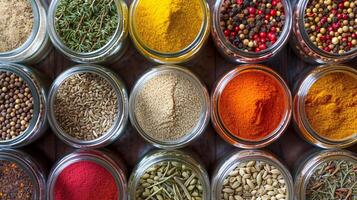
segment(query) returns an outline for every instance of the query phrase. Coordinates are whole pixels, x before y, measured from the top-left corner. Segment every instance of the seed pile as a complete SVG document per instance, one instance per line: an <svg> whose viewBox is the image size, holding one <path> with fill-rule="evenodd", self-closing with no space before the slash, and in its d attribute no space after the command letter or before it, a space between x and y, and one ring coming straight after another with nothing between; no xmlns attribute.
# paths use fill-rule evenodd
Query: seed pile
<svg viewBox="0 0 357 200"><path fill-rule="evenodd" d="M259 52L272 46L279 38L283 29L285 18L283 3L279 0L224 0L220 9L220 23L221 29L228 40L232 44L240 50L251 52Z"/></svg>
<svg viewBox="0 0 357 200"><path fill-rule="evenodd" d="M305 11L305 29L312 43L321 49L329 53L342 54L356 49L357 45L357 0L310 0Z"/></svg>
<svg viewBox="0 0 357 200"><path fill-rule="evenodd" d="M60 0L55 13L55 28L57 33L65 45L72 50L79 53L90 52L97 50L101 48L108 43L108 42L114 34L118 25L118 20L117 8L114 0Z"/></svg>
<svg viewBox="0 0 357 200"><path fill-rule="evenodd" d="M117 116L118 110L118 99L115 91L113 87L105 78L93 73L82 73L80 74L76 74L69 77L61 84L55 96L54 107L54 114L59 125L65 133L77 139L87 141L96 139L102 136L112 127Z"/></svg>
<svg viewBox="0 0 357 200"><path fill-rule="evenodd" d="M156 164L148 169L141 178L136 192L136 198L139 200L157 199L158 200L173 200L171 199L180 200L202 200L203 196L203 190L201 182L195 173L189 167L184 164L177 162L171 161L167 161Z"/></svg>
<svg viewBox="0 0 357 200"><path fill-rule="evenodd" d="M0 19L0 52L10 51L17 48L23 44L28 38L32 31L34 20L32 9L30 2L30 0L0 0L0 14L1 12Z"/></svg>
<svg viewBox="0 0 357 200"><path fill-rule="evenodd" d="M30 200L32 199L33 191L33 184L30 178L16 163L2 160L0 162L0 199L9 200L7 199L16 200Z"/></svg>
<svg viewBox="0 0 357 200"><path fill-rule="evenodd" d="M27 83L23 79L12 73L8 72L0 71L0 140L8 140L13 139L22 134L28 127L31 120L33 116L33 98L31 92Z"/></svg>
<svg viewBox="0 0 357 200"><path fill-rule="evenodd" d="M147 81L143 87L139 92L136 99L135 104L134 112L140 126L148 135L158 140L165 141L173 141L183 137L192 129L197 125L202 107L200 101L200 93L190 80L182 76L172 73L168 74L161 74Z"/></svg>
<svg viewBox="0 0 357 200"><path fill-rule="evenodd" d="M331 161L325 162L319 165L314 172L309 180L307 187L306 196L307 200L327 199L344 200L353 200L357 198L357 163L352 161L346 160L333 160Z"/></svg>
<svg viewBox="0 0 357 200"><path fill-rule="evenodd" d="M288 199L289 193L288 195L287 186L285 180L280 170L273 166L267 163L260 161L250 161L248 162L240 163L234 170L230 172L223 182L223 186L221 195L221 200L248 200L252 199L271 200L283 200Z"/></svg>

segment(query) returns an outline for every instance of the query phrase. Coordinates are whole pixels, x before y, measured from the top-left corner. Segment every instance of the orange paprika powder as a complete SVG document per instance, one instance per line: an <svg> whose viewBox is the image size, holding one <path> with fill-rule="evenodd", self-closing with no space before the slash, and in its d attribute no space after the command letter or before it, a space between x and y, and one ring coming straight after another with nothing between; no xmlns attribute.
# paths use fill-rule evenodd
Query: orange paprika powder
<svg viewBox="0 0 357 200"><path fill-rule="evenodd" d="M258 141L263 139L270 135L280 124L285 114L286 100L283 86L276 78L266 72L255 70L249 70L251 71L242 72L232 79L225 87L218 101L218 112L225 128L232 134L241 139L253 141Z"/></svg>

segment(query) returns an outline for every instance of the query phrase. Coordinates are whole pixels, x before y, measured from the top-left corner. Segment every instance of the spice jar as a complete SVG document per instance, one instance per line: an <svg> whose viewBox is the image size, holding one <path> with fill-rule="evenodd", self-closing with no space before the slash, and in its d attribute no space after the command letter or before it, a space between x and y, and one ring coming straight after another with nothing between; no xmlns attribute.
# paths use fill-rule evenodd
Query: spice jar
<svg viewBox="0 0 357 200"><path fill-rule="evenodd" d="M208 124L210 112L209 95L205 86L193 73L183 67L163 65L152 69L146 72L136 83L130 96L129 105L129 114L131 122L142 137L157 147L167 149L175 149L184 147L199 137L204 131Z"/></svg>
<svg viewBox="0 0 357 200"><path fill-rule="evenodd" d="M123 133L127 124L128 118L128 98L125 86L122 80L112 71L100 66L88 64L81 64L73 67L63 72L53 83L50 90L48 103L49 117L49 124L57 136L67 144L76 148L99 148L108 145L120 137Z"/></svg>
<svg viewBox="0 0 357 200"><path fill-rule="evenodd" d="M221 161L213 173L212 179L211 198L214 199L230 199L233 197L240 200L245 199L255 199L254 196L263 199L281 199L290 200L294 199L293 180L289 171L273 154L260 150L242 150L234 153L228 156Z"/></svg>
<svg viewBox="0 0 357 200"><path fill-rule="evenodd" d="M126 4L123 0L105 1L91 5L90 2L82 1L78 0L74 1L58 0L52 0L50 6L48 16L48 31L52 42L57 49L71 60L81 63L113 63L121 58L124 54L128 46L128 9ZM97 16L96 15L104 21L101 22L93 18ZM97 6L96 11L92 11L92 6ZM85 14L81 15L81 12L88 12ZM73 14L72 18L67 16ZM94 31L89 33L88 29ZM104 16L99 16L102 12ZM82 21L88 22L82 24Z"/></svg>
<svg viewBox="0 0 357 200"><path fill-rule="evenodd" d="M215 129L220 136L229 143L237 147L249 149L256 148L261 148L270 144L279 138L285 131L290 121L292 110L292 99L290 91L284 80L274 71L262 65L253 64L240 66L232 70L219 79L214 88L212 93L211 102L212 112L211 119Z"/></svg>
<svg viewBox="0 0 357 200"><path fill-rule="evenodd" d="M310 143L323 148L345 148L357 143L357 133L352 131L356 129L356 127L353 128L355 115L346 113L349 110L353 111L355 106L349 106L348 101L352 102L352 97L348 93L353 93L353 89L346 89L346 86L354 87L352 83L356 84L357 72L355 69L346 66L338 65L331 65L329 66L319 66L312 70L299 81L295 90L293 116L295 124L295 127L303 138ZM323 109L319 111L323 116L316 116L315 107ZM328 117L333 117L332 121L328 121ZM336 137L343 133L343 137ZM342 129L343 127L351 126L349 128ZM341 95L346 95L346 97L338 97ZM323 88L318 88L315 86L320 86ZM355 82L346 82L353 80ZM307 108L311 112L309 114Z"/></svg>
<svg viewBox="0 0 357 200"><path fill-rule="evenodd" d="M352 44L352 40L356 42L357 36L355 31L356 27L356 10L353 1L347 1L340 2L330 1L326 1L326 4L320 4L317 6L315 1L309 0L300 0L297 1L293 11L293 31L294 37L291 37L290 45L301 58L307 62L324 64L327 63L335 63L346 62L353 59L357 56L357 51L356 44ZM345 42L348 46L350 44L355 47L345 52L340 53L336 52L331 52L335 46L334 42L339 45ZM345 12L341 9L346 9L346 12L349 8L344 6L344 2L346 2L353 7L350 7L352 15L349 16L345 13L337 13L341 11ZM350 36L351 41L342 38L342 34L346 34L347 30L353 32ZM306 20L310 17L317 24L311 24ZM352 24L345 24L344 20L350 20ZM321 7L323 13L317 13L321 11L317 7ZM344 32L343 26L348 27ZM316 32L317 35L308 35ZM330 45L333 44L332 48L326 45ZM312 8L316 6L316 10ZM319 18L315 16L319 14ZM305 26L309 29L308 32ZM316 44L320 42L322 44ZM311 12L315 11L315 13ZM320 27L318 27L320 23Z"/></svg>
<svg viewBox="0 0 357 200"><path fill-rule="evenodd" d="M171 33L166 33L169 40L173 38L174 42L169 42L169 46L175 46L177 41L185 40L193 34L188 34L187 32L195 28L199 28L198 33L194 35L193 41L179 49L170 49L170 52L166 49L156 49L143 40L143 36L138 29L136 21L137 19L136 13L137 13L141 4L146 3L139 0L134 0L130 6L129 21L129 31L133 42L138 51L146 58L153 62L164 64L176 64L188 62L198 56L209 37L210 27L210 12L208 3L204 0L197 0L193 1L188 4L185 2L179 2L163 1L159 4L151 2L149 6L157 6L157 8L153 7L152 8L146 7L142 9L153 10L152 17L157 18L154 21L159 23L158 20L168 20L173 22L161 21L163 26L159 25L155 28L148 28L144 31L156 31L149 33L144 33L144 35L150 36L150 34L158 34L156 35L151 35L151 39L161 37L165 34L160 32L159 28L164 29L168 31L173 29L177 32ZM198 27L194 26L196 24L191 21L186 22L183 20L188 20L192 15L201 15L202 21ZM169 41L156 42L152 41L153 44L160 45ZM144 13L141 17L148 20L152 19ZM198 2L199 5L194 5L197 10L191 11L193 8L192 4ZM188 30L182 29L188 24L190 24L191 28L186 28ZM167 26L170 22L170 27L165 28L166 24ZM175 37L182 36L181 40ZM180 6L188 6L182 9ZM142 22L142 25L147 23ZM181 33L184 30L186 33Z"/></svg>
<svg viewBox="0 0 357 200"><path fill-rule="evenodd" d="M210 199L210 195L209 191L210 185L208 175L202 164L196 160L190 155L178 150L168 151L160 150L156 150L145 155L134 169L129 179L128 200L138 200L145 199L144 196L148 197L151 196L156 197L155 200L168 195L165 191L177 197L172 199L199 199L206 200ZM160 180L165 181L165 184L160 184ZM170 174L171 179L165 178ZM168 172L161 172L162 168ZM169 187L176 189L168 190ZM151 186L155 183L157 187Z"/></svg>
<svg viewBox="0 0 357 200"><path fill-rule="evenodd" d="M32 8L33 22L32 26L32 30L29 34L27 39L22 43L14 48L9 49L0 53L0 61L9 62L26 63L31 64L36 63L40 61L46 57L51 50L52 47L48 36L46 30L46 25L47 17L46 11L47 5L44 1L40 0L30 0L29 3ZM9 17L5 20L12 20L12 23L16 24L15 19L21 20L18 16L14 16L16 13L16 9L14 10L9 11L14 19L4 13L3 12L4 17ZM20 35L20 29L16 29L12 31L18 32L16 36ZM8 28L11 29L10 25ZM20 21L19 24L24 25L20 23ZM2 36L5 37L5 35Z"/></svg>
<svg viewBox="0 0 357 200"><path fill-rule="evenodd" d="M18 199L15 197L21 197L21 199L31 199L45 200L46 188L46 179L45 170L44 166L27 153L18 150L4 149L0 149L0 162L1 184L0 182L1 192L0 197L4 199Z"/></svg>
<svg viewBox="0 0 357 200"><path fill-rule="evenodd" d="M46 118L47 116L46 106L47 98L47 85L46 78L37 71L31 68L18 64L0 63L0 72L1 78L0 85L1 89L0 94L0 106L1 110L0 123L1 132L0 139L0 148L5 147L18 148L30 144L40 137L44 133L48 126Z"/></svg>
<svg viewBox="0 0 357 200"><path fill-rule="evenodd" d="M227 59L233 62L246 63L254 63L266 61L278 54L285 45L288 40L291 30L292 22L292 18L290 1L285 0L268 2L264 1L259 1L255 3L251 1L241 0L237 1L225 0L220 0L215 3L212 20L212 36L215 44L219 52ZM225 10L226 3L232 2L233 3L227 7L231 10ZM225 12L225 17L223 12Z"/></svg>
<svg viewBox="0 0 357 200"><path fill-rule="evenodd" d="M344 150L322 150L309 155L302 160L297 167L294 178L295 180L294 187L295 195L295 199L299 200L320 199L354 199L356 196L356 181L357 181L355 173L357 165L357 158L354 153ZM320 189L320 193L313 192ZM343 184L341 187L340 183Z"/></svg>
<svg viewBox="0 0 357 200"><path fill-rule="evenodd" d="M92 198L94 196L100 199L113 199L123 200L127 199L127 193L126 170L123 162L111 152L107 151L91 150L78 150L65 156L55 164L50 173L47 183L47 200L58 200L72 198Z"/></svg>

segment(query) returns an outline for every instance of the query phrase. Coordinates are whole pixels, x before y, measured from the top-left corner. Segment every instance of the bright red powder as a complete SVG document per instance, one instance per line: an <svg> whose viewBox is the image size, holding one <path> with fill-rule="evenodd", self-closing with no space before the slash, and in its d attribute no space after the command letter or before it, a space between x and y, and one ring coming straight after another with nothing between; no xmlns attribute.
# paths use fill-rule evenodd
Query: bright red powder
<svg viewBox="0 0 357 200"><path fill-rule="evenodd" d="M89 161L81 161L70 165L63 170L57 179L55 185L54 190L55 200L118 200L118 193L117 186L113 177L105 168L93 162Z"/></svg>

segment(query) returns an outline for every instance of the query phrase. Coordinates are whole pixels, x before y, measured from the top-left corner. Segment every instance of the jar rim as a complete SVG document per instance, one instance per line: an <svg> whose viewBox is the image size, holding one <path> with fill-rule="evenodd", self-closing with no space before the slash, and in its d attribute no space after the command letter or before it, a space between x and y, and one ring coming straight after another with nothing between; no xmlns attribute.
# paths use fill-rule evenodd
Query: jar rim
<svg viewBox="0 0 357 200"><path fill-rule="evenodd" d="M195 140L203 134L209 122L210 111L209 94L203 82L194 74L189 70L183 67L176 65L160 65L147 71L138 79L134 86L130 95L129 102L129 112L130 120L133 125L139 133L143 138L157 147L165 149L174 149L181 148L187 145ZM177 75L182 76L191 82L199 92L199 95L202 107L200 112L200 116L196 125L190 131L180 138L176 140L170 141L163 141L154 138L145 132L137 120L135 112L135 105L137 97L139 93L143 88L148 81L157 76L169 73L173 73Z"/></svg>
<svg viewBox="0 0 357 200"><path fill-rule="evenodd" d="M61 0L52 0L49 8L48 15L48 23L47 21L48 32L52 42L55 46L58 49L67 56L74 57L77 59L90 59L99 55L103 54L107 54L109 51L120 43L124 41L128 34L127 28L126 17L126 3L122 0L114 0L116 7L117 11L118 23L115 31L106 44L100 48L96 50L89 52L77 52L71 49L64 44L60 36L58 35L55 24L55 16L57 9L58 5Z"/></svg>
<svg viewBox="0 0 357 200"><path fill-rule="evenodd" d="M63 72L56 78L51 87L49 92L48 99L48 120L50 125L54 131L57 136L63 141L73 147L78 148L97 148L105 146L118 138L122 135L125 128L127 124L128 118L128 97L125 85L121 78L112 71L106 68L102 67L98 65L90 64L80 64L72 67ZM115 92L118 102L118 107L117 114L114 121L112 126L101 136L93 140L85 141L87 140L80 140L73 137L68 134L62 129L57 120L54 112L55 96L64 81L68 78L74 75L84 73L92 73L97 75L106 80L111 86Z"/></svg>
<svg viewBox="0 0 357 200"><path fill-rule="evenodd" d="M179 59L188 60L191 55L188 56L189 53L193 51L198 51L201 47L204 42L208 39L210 28L210 13L209 6L205 0L200 0L203 16L200 30L197 35L195 39L186 47L176 52L163 52L157 51L147 45L141 40L139 35L136 30L135 17L136 9L138 5L140 0L135 0L130 4L129 25L129 31L135 45L140 52L150 59L163 64L167 64L171 63L175 64L180 62L170 61L170 59L181 58ZM151 56L147 56L145 55L148 54L153 55L151 59Z"/></svg>
<svg viewBox="0 0 357 200"><path fill-rule="evenodd" d="M40 118L46 119L47 113L44 105L45 105L47 101L46 97L46 93L41 87L38 82L39 78L34 74L32 73L32 69L20 64L8 63L0 63L0 71L4 72L8 72L12 73L21 78L25 81L29 88L31 92L33 99L33 116L30 121L29 126L17 136L15 138L8 140L0 140L0 146L6 147L15 146L22 146L22 142L23 143L36 132L36 128L42 123Z"/></svg>
<svg viewBox="0 0 357 200"><path fill-rule="evenodd" d="M277 73L271 69L263 65L257 64L243 64L245 65L240 65L222 76L216 83L211 95L211 101L212 113L211 118L213 125L217 132L224 140L233 145L241 148L248 149L261 148L266 146L278 139L286 130L290 122L292 114L292 96L289 88L283 78ZM219 100L224 90L230 81L231 81L236 77L243 73L250 72L250 71L264 73L269 76L276 81L283 90L286 103L284 110L284 114L278 126L270 133L266 137L255 140L243 138L238 137L226 128L221 118L218 108Z"/></svg>
<svg viewBox="0 0 357 200"><path fill-rule="evenodd" d="M189 166L190 169L195 172L201 183L203 187L203 191L202 200L206 200L210 199L210 181L207 172L200 161L195 159L193 156L180 150L168 150L170 151L162 150L152 150L143 157L135 167L132 172L130 176L128 185L129 189L128 193L129 199L134 198L136 190L141 177L146 171L148 169L152 166L163 162L174 161L182 163Z"/></svg>
<svg viewBox="0 0 357 200"><path fill-rule="evenodd" d="M322 136L315 131L307 118L305 106L305 101L311 87L321 78L327 75L335 73L342 73L347 74L357 79L357 70L354 69L345 65L338 65L321 65L310 71L307 76L304 77L301 83L297 89L294 99L294 120L297 125L297 128L301 131L299 131L307 141L317 146L324 148L331 148L340 147L344 148L352 145L357 143L357 133L351 135L350 137L339 140L332 140L328 138Z"/></svg>
<svg viewBox="0 0 357 200"><path fill-rule="evenodd" d="M126 195L127 185L126 181L125 170L120 162L122 162L118 157L119 161L118 163L112 156L112 155L100 150L78 150L66 155L56 162L49 175L47 183L47 199L53 199L55 186L58 177L62 174L63 170L73 164L81 162L92 162L104 168L107 172L111 174L111 175L115 181L118 192L119 199L126 199Z"/></svg>
<svg viewBox="0 0 357 200"><path fill-rule="evenodd" d="M294 195L294 190L293 179L287 167L273 154L269 152L261 150L240 150L238 151L234 151L227 156L219 162L213 173L212 180L212 184L211 195L212 199L218 198L218 195L221 195L223 184L224 179L228 176L230 172L234 170L239 164L244 163L251 161L259 161L267 163L272 166L276 167L280 171L283 176L287 186L287 190L289 199L293 199Z"/></svg>
<svg viewBox="0 0 357 200"><path fill-rule="evenodd" d="M285 0L281 1L283 3L285 16L286 16L286 20L283 28L282 33L274 44L268 48L262 51L258 52L254 52L244 51L236 47L228 41L224 35L219 23L220 21L220 12L219 12L222 5L225 0L220 0L216 1L215 6L213 12L213 28L217 30L216 33L220 39L223 45L230 51L248 58L254 58L258 56L264 57L270 54L271 51L277 52L286 44L290 36L292 27L292 11L291 4L289 0Z"/></svg>

